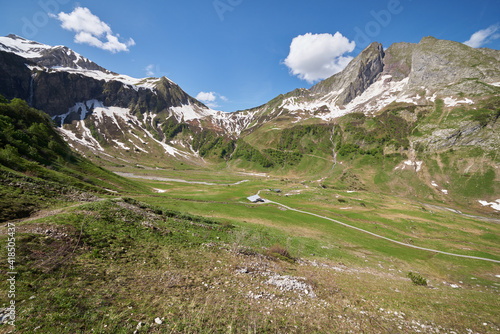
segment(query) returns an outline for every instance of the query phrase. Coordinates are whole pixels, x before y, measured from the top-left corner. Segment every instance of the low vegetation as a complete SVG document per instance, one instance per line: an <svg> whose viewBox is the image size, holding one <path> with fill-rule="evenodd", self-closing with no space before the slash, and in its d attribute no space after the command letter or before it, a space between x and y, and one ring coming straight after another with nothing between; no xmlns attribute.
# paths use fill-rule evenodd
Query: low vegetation
<svg viewBox="0 0 500 334"><path fill-rule="evenodd" d="M427 286L427 280L417 273L409 272L407 276L410 278L413 283L414 284L420 286Z"/></svg>
<svg viewBox="0 0 500 334"><path fill-rule="evenodd" d="M29 107L25 101L16 98L9 102L0 96L0 194L3 198L0 202L0 221L25 217L37 210L54 204L62 200L70 202L93 198L93 194L110 195L119 190L135 192L142 190L141 186L131 182L95 165L72 150L56 130L50 118L44 113Z"/></svg>

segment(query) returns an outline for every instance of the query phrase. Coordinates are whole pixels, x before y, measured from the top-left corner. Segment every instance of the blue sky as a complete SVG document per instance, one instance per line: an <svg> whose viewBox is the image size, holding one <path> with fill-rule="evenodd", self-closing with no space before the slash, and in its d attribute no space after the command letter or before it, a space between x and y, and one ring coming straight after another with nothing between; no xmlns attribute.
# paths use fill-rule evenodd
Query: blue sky
<svg viewBox="0 0 500 334"><path fill-rule="evenodd" d="M205 103L219 110L232 111L254 107L265 103L280 94L302 87L308 88L315 82L340 70L367 45L374 41L381 42L386 48L396 42L419 42L422 37L428 36L461 42L469 41L470 45L500 49L500 0L452 1L406 0L362 0L354 1L312 0L308 1L234 0L95 1L47 0L2 1L0 13L0 35L15 34L50 45L65 45L110 70L135 77L166 76L178 84L191 96L203 98ZM74 14L79 7L81 16Z"/></svg>

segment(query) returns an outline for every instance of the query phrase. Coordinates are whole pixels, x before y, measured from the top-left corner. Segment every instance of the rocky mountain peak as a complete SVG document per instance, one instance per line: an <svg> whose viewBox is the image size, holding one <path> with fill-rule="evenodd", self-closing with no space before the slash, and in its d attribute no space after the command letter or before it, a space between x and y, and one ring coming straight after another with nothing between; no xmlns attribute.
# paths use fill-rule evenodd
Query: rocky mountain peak
<svg viewBox="0 0 500 334"><path fill-rule="evenodd" d="M348 103L367 89L378 77L382 71L384 66L383 62L384 52L382 44L374 42L364 50L354 59L350 63L343 71L319 83L311 88L311 92L318 94L327 94L333 91L340 92L339 98L337 100L337 105L343 105Z"/></svg>
<svg viewBox="0 0 500 334"><path fill-rule="evenodd" d="M97 70L106 73L112 73L74 51L64 46L52 46L29 40L13 34L9 34L8 36L0 37L0 50L16 54L17 55L31 60L39 66L47 68L53 68L57 67L87 70Z"/></svg>

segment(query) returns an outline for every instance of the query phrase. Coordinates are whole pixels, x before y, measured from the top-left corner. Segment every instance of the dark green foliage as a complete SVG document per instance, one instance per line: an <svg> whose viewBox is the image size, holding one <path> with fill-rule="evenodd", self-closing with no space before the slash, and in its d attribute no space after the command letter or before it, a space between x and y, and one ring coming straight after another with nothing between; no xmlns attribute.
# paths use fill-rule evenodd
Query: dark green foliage
<svg viewBox="0 0 500 334"><path fill-rule="evenodd" d="M500 116L500 97L493 97L481 103L481 108L469 110L470 113L472 113L472 120L479 122L482 127L486 126L489 123L495 123Z"/></svg>
<svg viewBox="0 0 500 334"><path fill-rule="evenodd" d="M376 124L377 122L376 128L372 132L373 137L378 139L378 142L382 144L390 139L392 140L396 147L409 147L409 142L408 138L411 128L411 126L401 117L397 116L390 112L385 112L375 118Z"/></svg>
<svg viewBox="0 0 500 334"><path fill-rule="evenodd" d="M408 122L398 115L400 111L407 111L415 114L416 106L409 106L405 104L393 103L386 108L381 114L369 119L363 113L355 113L345 116L349 120L345 123L344 130L343 142L337 141L336 149L338 154L345 156L355 153L363 155L367 154L376 157L382 157L385 146L391 146L397 149L401 148L408 149L410 143L408 138L414 129L414 124Z"/></svg>
<svg viewBox="0 0 500 334"><path fill-rule="evenodd" d="M58 201L79 201L93 196L83 193L109 193L102 188L116 190L122 188L131 190L136 188L134 183L126 180L93 164L88 160L73 152L56 130L50 118L44 113L29 107L25 101L14 99L10 102L0 104L0 221L24 217L30 215L34 211L51 205Z"/></svg>
<svg viewBox="0 0 500 334"><path fill-rule="evenodd" d="M330 140L332 136L332 127L325 125L302 125L291 128L287 128L282 131L279 139L276 148L268 148L260 151L250 145L241 139L237 143L237 148L232 157L234 159L240 159L251 162L255 162L265 168L278 167L295 166L299 164L305 154L320 153L331 155L333 147L332 141L339 140L341 133L340 127L336 128L334 139Z"/></svg>
<svg viewBox="0 0 500 334"><path fill-rule="evenodd" d="M307 153L311 153L317 150L328 152L331 152L331 146L330 137L332 133L332 129L330 126L322 125L303 125L290 128L284 129L281 134L277 149L283 151L297 151L302 154Z"/></svg>
<svg viewBox="0 0 500 334"><path fill-rule="evenodd" d="M417 273L409 272L407 276L412 280L413 284L420 286L427 286L427 280Z"/></svg>
<svg viewBox="0 0 500 334"><path fill-rule="evenodd" d="M167 140L170 140L174 138L178 134L189 129L188 125L185 123L178 123L176 119L173 117L169 117L166 121L163 126L162 129L165 134Z"/></svg>
<svg viewBox="0 0 500 334"><path fill-rule="evenodd" d="M344 143L340 148L337 153L342 156L345 156L358 151L360 148L360 146L356 144L348 143Z"/></svg>
<svg viewBox="0 0 500 334"><path fill-rule="evenodd" d="M394 115L399 115L397 114L401 111L408 111L412 113L414 113L417 107L416 105L408 105L407 103L399 102L394 102L385 107L385 112L388 112ZM424 94L425 96L425 92L424 90Z"/></svg>
<svg viewBox="0 0 500 334"><path fill-rule="evenodd" d="M200 156L205 157L228 159L234 151L235 145L235 141L226 137L222 136L211 130L206 129L201 132L193 134L193 140L192 145L194 150L199 152Z"/></svg>
<svg viewBox="0 0 500 334"><path fill-rule="evenodd" d="M50 165L59 158L65 161L74 161L74 156L66 142L60 137L53 126L52 121L46 114L42 112L29 107L25 101L18 99L14 99L9 103L0 103L0 163L15 170L24 171L28 170L33 166L33 162L45 165Z"/></svg>
<svg viewBox="0 0 500 334"><path fill-rule="evenodd" d="M359 112L356 112L349 114L349 118L350 117L353 119L358 120L362 120L366 118L364 117L366 117L364 113Z"/></svg>
<svg viewBox="0 0 500 334"><path fill-rule="evenodd" d="M232 157L234 159L240 158L246 161L253 162L257 163L266 168L271 167L274 165L272 161L261 153L260 151L254 148L242 139L237 140L237 147Z"/></svg>
<svg viewBox="0 0 500 334"><path fill-rule="evenodd" d="M272 149L265 149L263 152L273 161L273 165L279 166L283 166L283 167L287 165L292 166L299 164L302 159L303 155L299 152L287 151L283 151Z"/></svg>

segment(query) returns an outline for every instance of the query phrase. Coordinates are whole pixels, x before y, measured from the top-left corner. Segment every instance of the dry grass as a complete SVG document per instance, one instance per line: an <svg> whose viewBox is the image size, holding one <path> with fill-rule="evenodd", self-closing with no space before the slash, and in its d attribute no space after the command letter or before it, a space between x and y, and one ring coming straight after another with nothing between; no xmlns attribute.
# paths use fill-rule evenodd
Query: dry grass
<svg viewBox="0 0 500 334"><path fill-rule="evenodd" d="M19 232L23 252L18 283L20 307L17 333L43 332L76 333L166 333L320 333L330 332L377 333L412 333L418 330L429 333L473 330L474 332L495 331L499 327L497 311L500 307L497 292L484 286L476 287L464 285L459 290L441 283L446 277L427 276L431 288L414 286L401 269L406 263L387 261L382 267L372 263L363 266L345 265L336 260L319 259L315 261L298 258L292 262L289 241L266 245L265 234L251 233L244 229L219 229L222 225L193 224L193 219L165 218L146 207L131 203L107 202L91 205L76 211L86 215L46 218L45 223L29 222L35 229ZM62 224L69 218L76 227L93 211L96 217L84 231L88 234L76 253L72 252L79 229ZM139 223L146 218L154 223L157 229L148 228ZM42 227L56 232L42 235L34 230ZM361 255L372 262L373 258L366 249ZM68 234L68 243L57 236L63 232ZM173 233L163 234L162 230L167 228ZM288 285L276 284L280 281L288 281ZM162 324L154 322L158 317Z"/></svg>

